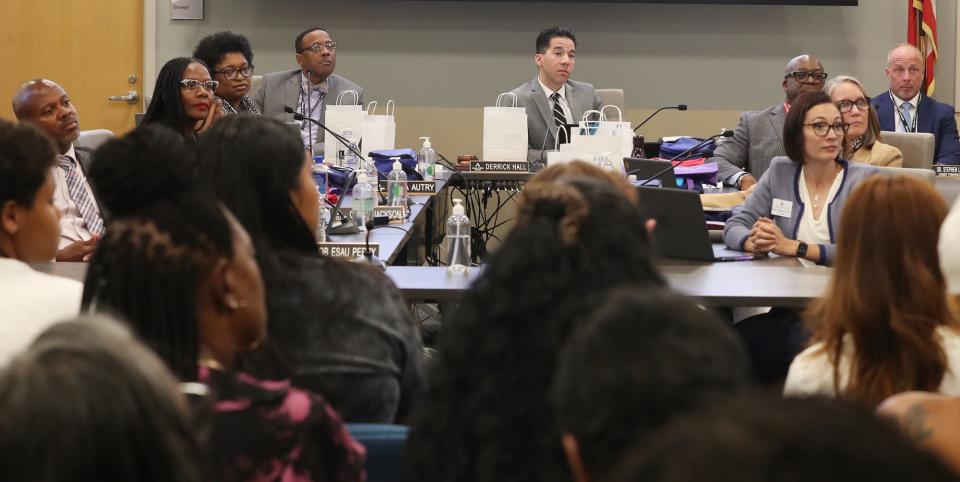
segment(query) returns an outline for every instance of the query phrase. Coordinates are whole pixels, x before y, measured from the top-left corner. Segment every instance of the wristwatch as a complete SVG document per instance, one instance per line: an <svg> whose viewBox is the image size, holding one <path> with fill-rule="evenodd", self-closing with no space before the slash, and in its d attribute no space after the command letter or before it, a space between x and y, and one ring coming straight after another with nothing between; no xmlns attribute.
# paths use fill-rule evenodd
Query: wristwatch
<svg viewBox="0 0 960 482"><path fill-rule="evenodd" d="M803 258L806 256L808 249L808 245L804 242L800 241L797 248L796 255L797 258Z"/></svg>

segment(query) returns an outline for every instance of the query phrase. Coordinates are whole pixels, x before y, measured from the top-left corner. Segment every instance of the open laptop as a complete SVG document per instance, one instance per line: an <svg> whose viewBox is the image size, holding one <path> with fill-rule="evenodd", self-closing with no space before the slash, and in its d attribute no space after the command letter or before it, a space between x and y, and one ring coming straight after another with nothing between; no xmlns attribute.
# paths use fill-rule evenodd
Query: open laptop
<svg viewBox="0 0 960 482"><path fill-rule="evenodd" d="M671 165L671 161L662 160L635 158L624 158L623 160L625 171L628 175L633 174L637 176L638 183L651 178ZM669 170L660 176L660 185L664 187L676 188L677 186L675 174L673 170ZM652 182L649 186L655 186Z"/></svg>
<svg viewBox="0 0 960 482"><path fill-rule="evenodd" d="M651 236L654 256L670 257L702 261L742 261L762 258L763 256L730 249L722 245L715 245L711 243L699 194L693 191L678 189L664 189L655 187L639 186L637 189L640 205L648 217L656 219L656 226Z"/></svg>

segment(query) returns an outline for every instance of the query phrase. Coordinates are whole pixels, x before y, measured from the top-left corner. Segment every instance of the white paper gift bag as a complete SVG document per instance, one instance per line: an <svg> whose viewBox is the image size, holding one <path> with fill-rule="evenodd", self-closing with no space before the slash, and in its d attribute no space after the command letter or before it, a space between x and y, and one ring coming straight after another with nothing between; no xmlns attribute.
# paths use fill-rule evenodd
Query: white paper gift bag
<svg viewBox="0 0 960 482"><path fill-rule="evenodd" d="M366 114L359 102L359 93L354 90L347 90L340 93L336 100L336 104L326 105L324 122L327 128L339 135L343 135L343 131L348 128L352 131L355 143L359 144L362 140L363 121ZM336 161L340 143L333 136L325 135L324 140L324 160ZM353 104L343 105L344 97L353 96Z"/></svg>
<svg viewBox="0 0 960 482"><path fill-rule="evenodd" d="M527 161L528 131L526 109L522 107L517 107L516 95L511 93L501 93L497 98L496 107L484 107L483 134L483 160L512 161ZM510 96L513 100L513 107L501 106L501 101L506 96Z"/></svg>
<svg viewBox="0 0 960 482"><path fill-rule="evenodd" d="M394 114L395 108L395 104L393 100L388 100L386 107L386 115L375 115L377 102L373 101L369 104L363 121L362 138L362 151L366 156L369 152L381 150L393 150L395 147L395 140L396 126Z"/></svg>
<svg viewBox="0 0 960 482"><path fill-rule="evenodd" d="M623 121L620 109L615 106L609 105L598 111L587 111L575 132L571 136L570 150L593 154L590 158L596 161L601 167L608 168L612 165L613 169L623 173L623 165L622 158L631 156L633 136L630 122ZM609 108L615 109L618 114L618 120L614 121L608 120L602 112ZM599 120L589 120L590 113L599 114Z"/></svg>

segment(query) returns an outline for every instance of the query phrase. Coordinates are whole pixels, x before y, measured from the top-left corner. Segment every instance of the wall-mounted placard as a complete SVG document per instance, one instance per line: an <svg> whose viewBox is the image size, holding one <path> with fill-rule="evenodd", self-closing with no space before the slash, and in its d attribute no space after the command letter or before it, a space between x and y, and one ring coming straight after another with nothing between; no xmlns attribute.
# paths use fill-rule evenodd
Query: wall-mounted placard
<svg viewBox="0 0 960 482"><path fill-rule="evenodd" d="M203 20L203 0L170 0L171 7L170 16L171 20Z"/></svg>

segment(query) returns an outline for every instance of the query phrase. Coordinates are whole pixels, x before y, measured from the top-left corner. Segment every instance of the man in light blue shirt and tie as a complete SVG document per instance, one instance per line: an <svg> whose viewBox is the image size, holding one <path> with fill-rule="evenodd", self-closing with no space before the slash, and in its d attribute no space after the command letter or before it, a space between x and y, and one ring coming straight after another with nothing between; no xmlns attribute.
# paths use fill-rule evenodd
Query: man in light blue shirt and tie
<svg viewBox="0 0 960 482"><path fill-rule="evenodd" d="M898 132L923 132L935 134L936 142L934 164L960 164L960 144L953 106L936 101L922 93L924 70L923 56L918 48L911 44L899 44L889 51L885 71L890 83L890 89L874 97L872 103L879 118L882 130Z"/></svg>

